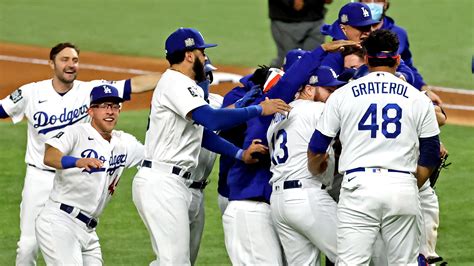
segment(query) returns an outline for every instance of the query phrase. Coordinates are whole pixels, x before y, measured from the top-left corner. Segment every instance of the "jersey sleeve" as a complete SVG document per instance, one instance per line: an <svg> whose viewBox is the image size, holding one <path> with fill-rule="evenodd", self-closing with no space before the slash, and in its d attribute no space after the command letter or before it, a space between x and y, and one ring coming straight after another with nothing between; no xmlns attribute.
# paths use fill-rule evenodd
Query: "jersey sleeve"
<svg viewBox="0 0 474 266"><path fill-rule="evenodd" d="M17 123L21 121L25 114L28 103L31 97L30 97L32 87L28 85L24 85L16 90L6 97L1 101L3 108L8 115L8 116L12 118L13 123Z"/></svg>
<svg viewBox="0 0 474 266"><path fill-rule="evenodd" d="M56 135L46 141L46 145L47 144L57 149L63 153L65 155L69 155L73 150L75 142L76 144L78 129L74 130L75 126L71 126L73 127L66 127L63 131L59 131Z"/></svg>
<svg viewBox="0 0 474 266"><path fill-rule="evenodd" d="M196 85L190 85L182 84L175 87L171 87L169 86L163 89L160 101L162 105L170 109L177 114L183 118L186 119L187 114L198 107L208 104L204 99L199 92L200 88Z"/></svg>
<svg viewBox="0 0 474 266"><path fill-rule="evenodd" d="M127 144L127 159L125 165L126 168L130 168L135 166L137 165L144 159L145 153L144 145L138 141L135 137L129 134L125 134L125 140Z"/></svg>
<svg viewBox="0 0 474 266"><path fill-rule="evenodd" d="M338 101L336 96L338 92L334 92L328 99L324 107L323 112L317 124L316 129L324 135L330 137L335 137L337 133L338 133L340 129L341 119L340 114L338 108Z"/></svg>
<svg viewBox="0 0 474 266"><path fill-rule="evenodd" d="M420 95L419 99L413 104L414 110L419 116L417 117L419 126L418 131L419 138L426 138L438 135L440 132L435 113L434 106L431 101L428 97L424 95Z"/></svg>

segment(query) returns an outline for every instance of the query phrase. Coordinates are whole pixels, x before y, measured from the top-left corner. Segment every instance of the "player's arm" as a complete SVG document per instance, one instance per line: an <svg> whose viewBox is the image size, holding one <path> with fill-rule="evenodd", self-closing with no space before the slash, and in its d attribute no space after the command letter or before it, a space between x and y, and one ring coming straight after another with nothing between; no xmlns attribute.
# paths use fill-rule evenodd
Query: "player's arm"
<svg viewBox="0 0 474 266"><path fill-rule="evenodd" d="M440 159L440 148L439 135L425 138L419 138L420 145L419 148L420 154L418 162L417 170L415 174L417 180L417 184L419 188L427 181L432 172L439 163Z"/></svg>
<svg viewBox="0 0 474 266"><path fill-rule="evenodd" d="M314 175L318 175L326 171L328 164L328 160L329 156L327 152L329 146L333 138L323 134L318 130L314 130L313 134L309 143L308 150L308 170Z"/></svg>
<svg viewBox="0 0 474 266"><path fill-rule="evenodd" d="M148 91L153 90L156 86L161 77L161 73L153 73L153 74L137 76L130 79L131 83L131 93L140 93Z"/></svg>
<svg viewBox="0 0 474 266"><path fill-rule="evenodd" d="M440 127L446 124L447 117L445 112L444 111L440 106L436 105L434 106L436 117L436 119L438 123L439 128Z"/></svg>
<svg viewBox="0 0 474 266"><path fill-rule="evenodd" d="M191 117L194 121L212 131L227 129L243 123L252 118L260 116L266 116L274 114L278 112L282 113L290 111L291 107L280 99L269 99L267 98L259 104L243 108L230 109L228 108L215 109L208 105L203 105L194 109L188 113L187 118Z"/></svg>
<svg viewBox="0 0 474 266"><path fill-rule="evenodd" d="M268 154L268 148L260 143L262 141L257 139L252 141L252 144L245 150L239 148L233 144L226 140L222 138L213 132L207 129L204 129L204 132L201 146L213 152L230 157L243 161L247 164L257 163L258 159L253 158L251 154L256 153Z"/></svg>
<svg viewBox="0 0 474 266"><path fill-rule="evenodd" d="M80 168L84 168L89 171L93 168L98 168L102 167L103 163L99 160L95 158L78 158L71 156L66 156L58 149L48 144L45 144L44 164L48 166L52 167L56 169L65 169L77 167Z"/></svg>

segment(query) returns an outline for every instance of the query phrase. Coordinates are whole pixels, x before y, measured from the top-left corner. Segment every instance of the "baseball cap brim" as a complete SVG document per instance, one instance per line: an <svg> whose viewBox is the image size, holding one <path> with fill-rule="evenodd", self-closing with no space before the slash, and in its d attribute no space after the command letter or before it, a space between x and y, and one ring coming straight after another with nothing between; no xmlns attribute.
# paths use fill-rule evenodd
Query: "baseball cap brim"
<svg viewBox="0 0 474 266"><path fill-rule="evenodd" d="M91 102L91 104L99 104L105 102L109 102L120 103L124 102L123 98L114 96L110 96L108 97L103 97Z"/></svg>
<svg viewBox="0 0 474 266"><path fill-rule="evenodd" d="M204 44L202 45L194 47L197 49L203 49L208 48L215 47L218 45L216 44Z"/></svg>
<svg viewBox="0 0 474 266"><path fill-rule="evenodd" d="M365 20L360 22L354 23L348 23L346 24L354 27L361 27L374 25L379 23L379 21L374 20L370 18L370 19Z"/></svg>
<svg viewBox="0 0 474 266"><path fill-rule="evenodd" d="M336 79L334 79L334 80L328 83L322 84L318 84L317 86L327 87L332 86L338 86L346 84L346 82L340 81Z"/></svg>

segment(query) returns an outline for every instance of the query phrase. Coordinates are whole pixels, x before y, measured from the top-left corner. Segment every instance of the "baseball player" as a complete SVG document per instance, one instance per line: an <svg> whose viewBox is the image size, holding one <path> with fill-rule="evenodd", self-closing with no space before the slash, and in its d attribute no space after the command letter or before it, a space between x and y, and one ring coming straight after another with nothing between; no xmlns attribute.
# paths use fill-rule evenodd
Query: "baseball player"
<svg viewBox="0 0 474 266"><path fill-rule="evenodd" d="M365 3L353 2L345 5L339 11L338 19L332 25L324 25L321 27L321 31L324 35L328 35L334 39L332 40L350 40L359 42L365 39L372 30L372 26L378 24L378 21L372 19L371 10ZM341 74L344 69L344 63L342 53L332 53L325 58L321 64L322 65L331 67L337 74ZM412 70L406 65L403 62L398 66L397 71L401 73L410 84L414 84L415 82L414 76Z"/></svg>
<svg viewBox="0 0 474 266"><path fill-rule="evenodd" d="M270 157L261 157L260 163L253 165L245 165L240 162L236 162L229 171L227 183L229 188L229 203L223 216L223 220L226 248L229 256L233 264L281 264L282 260L279 240L273 224L269 202L272 188L268 183L271 177L270 166ZM298 90L310 77L312 72L318 68L321 61L328 52L335 51L346 45L357 45L351 41L337 41L324 44L305 54L284 74L274 86L264 94L256 99L252 104L257 104L265 98L279 98L289 103L293 101ZM268 117L250 119L247 123L247 128L245 132L243 148L248 147L254 139L261 139L263 144L267 145L266 133L271 121Z"/></svg>
<svg viewBox="0 0 474 266"><path fill-rule="evenodd" d="M90 106L87 110L87 114L91 117L91 122L71 126L62 130L52 138L46 141L44 164L57 169L52 190L49 199L36 220L36 234L41 251L45 260L48 265L68 264L75 265L99 265L103 264L99 240L95 229L98 224L98 218L111 198L119 182L124 168L130 168L140 163L144 156L144 146L128 133L114 130L119 117L122 99L119 95L119 91L115 87L108 85L101 85L92 89L90 97Z"/></svg>
<svg viewBox="0 0 474 266"><path fill-rule="evenodd" d="M398 40L395 34L386 30L378 30L371 33L363 43L367 53L366 59L368 63L370 74L344 86L332 94L328 101L309 144L308 165L310 172L314 174L322 173L328 166L326 148L339 130L342 150L338 172L345 173L338 205L337 252L339 265L368 265L376 237L380 232L386 247L389 264L416 265L420 241L420 229L419 218L421 214L418 190L429 176L433 166L439 162L439 131L432 103L429 98L409 84L394 76L400 57L398 53Z"/></svg>
<svg viewBox="0 0 474 266"><path fill-rule="evenodd" d="M113 84L119 91L121 97L125 100L130 100L131 93L149 90L154 88L160 75L156 74L136 77L127 80L117 81L111 81L97 80L86 82L76 80L79 69L79 48L72 43L59 43L51 49L49 64L53 73L52 79L30 83L22 86L4 99L0 106L0 118L11 117L13 123L18 123L25 117L28 122L28 137L25 161L27 165L20 209L20 227L21 233L17 251L16 263L23 265L35 265L38 249L34 228L34 221L40 210L48 198L53 185L54 168L48 166L43 163L45 141L72 124L88 122L87 110L89 106L89 95L94 86L102 84Z"/></svg>
<svg viewBox="0 0 474 266"><path fill-rule="evenodd" d="M267 132L267 138L270 151L272 177L269 181L273 188L270 200L271 214L284 250L286 259L289 265L316 265L321 250L334 263L336 259L336 227L337 221L336 212L337 208L336 203L324 188L330 185L334 172L334 155L332 155L328 168L322 175L312 176L307 167L307 149L309 141L328 97L338 87L346 82L337 81L337 77L332 69L322 66L310 77L308 84L299 91L297 99L289 104L294 108L286 115L275 114Z"/></svg>
<svg viewBox="0 0 474 266"><path fill-rule="evenodd" d="M204 64L206 57L203 49L216 46L215 44L206 44L202 36L197 30L189 28L179 28L168 37L165 43L166 55L171 67L164 72L154 92L145 143L145 159L133 182L133 200L144 223L150 233L153 249L160 264L190 265L190 247L189 208L192 193L190 189L203 186L201 181L191 179L191 173L195 170L201 146L211 151L241 159L247 162L256 162L250 154L256 151L261 152L265 151L263 145L256 145L244 151L221 139L211 131L231 127L258 116L288 111L290 107L280 100L267 100L258 106L233 109L214 109L203 99L203 91L196 83L205 80Z"/></svg>

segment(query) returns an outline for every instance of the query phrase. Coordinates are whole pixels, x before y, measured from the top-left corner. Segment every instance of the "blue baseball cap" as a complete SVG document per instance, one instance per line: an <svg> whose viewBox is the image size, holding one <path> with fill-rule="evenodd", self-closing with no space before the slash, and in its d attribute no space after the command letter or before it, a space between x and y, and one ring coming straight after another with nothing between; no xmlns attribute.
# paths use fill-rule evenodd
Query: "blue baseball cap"
<svg viewBox="0 0 474 266"><path fill-rule="evenodd" d="M185 51L197 49L201 49L213 47L217 46L217 44L206 44L203 37L200 32L195 29L191 28L183 28L181 27L172 33L166 40L165 45L166 54L171 54L178 51Z"/></svg>
<svg viewBox="0 0 474 266"><path fill-rule="evenodd" d="M119 96L119 94L118 90L114 87L110 85L105 84L103 85L97 86L92 89L90 96L90 102L91 104L96 103L100 103L108 101L113 102L119 103L124 101L122 97Z"/></svg>
<svg viewBox="0 0 474 266"><path fill-rule="evenodd" d="M347 83L345 82L337 80L338 76L332 68L325 66L321 66L313 72L310 78L307 83L308 85L326 87L339 86Z"/></svg>
<svg viewBox="0 0 474 266"><path fill-rule="evenodd" d="M338 19L339 23L342 24L349 25L355 27L361 27L373 25L379 23L379 21L373 20L370 8L364 3L356 2L352 2L345 5L341 8L339 12Z"/></svg>
<svg viewBox="0 0 474 266"><path fill-rule="evenodd" d="M308 51L303 50L298 48L299 49L293 49L289 51L288 52L285 57L284 59L283 66L283 70L286 71L298 60Z"/></svg>

